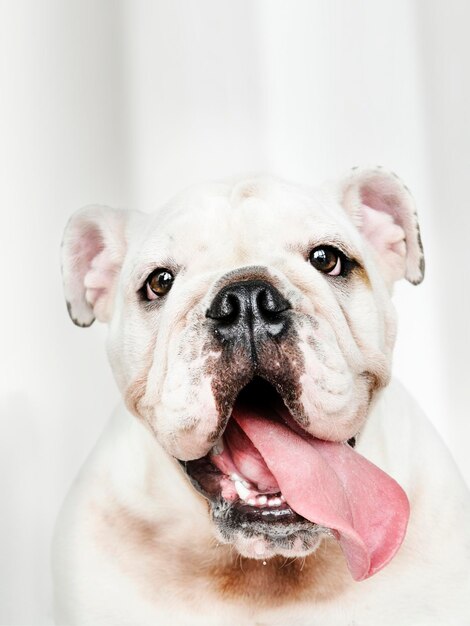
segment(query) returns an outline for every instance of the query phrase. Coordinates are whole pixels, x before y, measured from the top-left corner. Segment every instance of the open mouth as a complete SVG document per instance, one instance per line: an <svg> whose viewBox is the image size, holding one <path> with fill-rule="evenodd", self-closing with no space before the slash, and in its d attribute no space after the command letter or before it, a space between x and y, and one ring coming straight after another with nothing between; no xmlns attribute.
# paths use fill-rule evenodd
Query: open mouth
<svg viewBox="0 0 470 626"><path fill-rule="evenodd" d="M233 408L233 413L223 434L207 455L197 460L182 463L196 489L209 499L222 498L237 509L241 517L247 517L248 521L257 520L277 522L291 522L308 521L293 510L287 502L275 478L259 452L245 434L233 416L252 412L269 422L283 423L301 436L310 438L292 418L281 397L271 384L260 378L256 377L240 391ZM355 437L347 442L352 448L355 444Z"/></svg>
<svg viewBox="0 0 470 626"><path fill-rule="evenodd" d="M275 477L267 466L262 456L238 424L235 416L253 413L268 423L282 423L299 433L303 432L290 416L281 397L272 385L260 378L256 377L242 389L237 398L230 418L223 434L207 455L199 459L182 463L195 488L210 500L222 499L234 508L241 523L259 522L310 525L314 525L294 511L288 503ZM356 440L352 439L349 445L354 445Z"/></svg>
<svg viewBox="0 0 470 626"><path fill-rule="evenodd" d="M393 479L354 450L354 438L345 443L320 440L305 432L290 413L280 394L270 384L256 377L238 394L224 432L208 454L202 458L182 463L193 484L212 504L213 513L222 509L224 514L223 525L227 526L227 521L247 536L258 535L270 543L279 543L289 535L292 546L300 541L313 547L312 536L324 532L334 536L340 543L353 578L361 580L370 576L386 565L400 547L405 534L409 513L409 504L405 493Z"/></svg>

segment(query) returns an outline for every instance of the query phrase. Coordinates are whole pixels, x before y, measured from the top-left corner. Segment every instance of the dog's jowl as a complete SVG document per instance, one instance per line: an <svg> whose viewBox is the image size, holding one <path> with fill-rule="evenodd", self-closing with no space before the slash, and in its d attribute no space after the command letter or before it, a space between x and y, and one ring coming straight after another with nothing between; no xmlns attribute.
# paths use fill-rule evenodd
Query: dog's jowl
<svg viewBox="0 0 470 626"><path fill-rule="evenodd" d="M96 206L75 212L65 230L62 252L65 298L72 321L86 328L96 319L108 325L107 353L123 399L67 498L58 523L54 547L57 624L86 625L295 625L306 626L470 624L470 496L444 446L407 392L390 377L396 322L391 296L395 282L403 278L416 285L423 279L424 263L416 212L409 192L396 176L382 168L355 169L339 182L314 189L267 177L194 186L151 215Z"/></svg>

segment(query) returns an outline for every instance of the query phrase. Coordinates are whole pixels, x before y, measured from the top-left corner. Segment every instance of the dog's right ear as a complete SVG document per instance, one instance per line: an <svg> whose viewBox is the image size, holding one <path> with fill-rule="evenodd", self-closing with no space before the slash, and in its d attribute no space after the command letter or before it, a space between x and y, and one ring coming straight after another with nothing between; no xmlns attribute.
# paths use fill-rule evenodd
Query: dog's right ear
<svg viewBox="0 0 470 626"><path fill-rule="evenodd" d="M106 322L110 320L117 278L127 249L126 230L130 216L136 212L99 206L89 206L81 209L71 216L65 230L62 245L62 269L65 297L70 317L77 326L89 327L95 319Z"/></svg>

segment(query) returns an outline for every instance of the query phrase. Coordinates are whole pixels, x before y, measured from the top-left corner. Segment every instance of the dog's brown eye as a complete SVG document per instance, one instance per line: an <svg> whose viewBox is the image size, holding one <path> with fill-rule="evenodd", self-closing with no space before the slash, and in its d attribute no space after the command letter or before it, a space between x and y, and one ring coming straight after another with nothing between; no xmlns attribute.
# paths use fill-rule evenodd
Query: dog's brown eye
<svg viewBox="0 0 470 626"><path fill-rule="evenodd" d="M148 278L146 284L146 296L148 300L154 300L167 294L173 284L174 278L173 274L169 270L160 268L152 273Z"/></svg>
<svg viewBox="0 0 470 626"><path fill-rule="evenodd" d="M321 246L312 250L309 257L310 262L315 269L332 276L337 276L341 274L343 269L342 258L343 256L341 252L332 246Z"/></svg>

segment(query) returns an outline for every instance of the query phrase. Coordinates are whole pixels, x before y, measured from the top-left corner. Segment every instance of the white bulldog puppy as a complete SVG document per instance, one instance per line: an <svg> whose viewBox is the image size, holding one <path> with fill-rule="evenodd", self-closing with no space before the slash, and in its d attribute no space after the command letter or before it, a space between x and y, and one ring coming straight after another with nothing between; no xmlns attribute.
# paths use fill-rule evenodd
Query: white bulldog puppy
<svg viewBox="0 0 470 626"><path fill-rule="evenodd" d="M312 189L265 177L193 187L152 215L92 206L75 213L67 226L63 244L63 270L66 302L74 323L88 327L95 319L108 324L107 353L125 403L116 411L70 492L59 520L53 548L57 625L296 626L470 625L470 496L449 454L410 396L389 378L396 327L391 295L394 282L404 277L416 285L423 279L424 263L415 208L408 190L394 174L381 169L354 169L341 183Z"/></svg>

